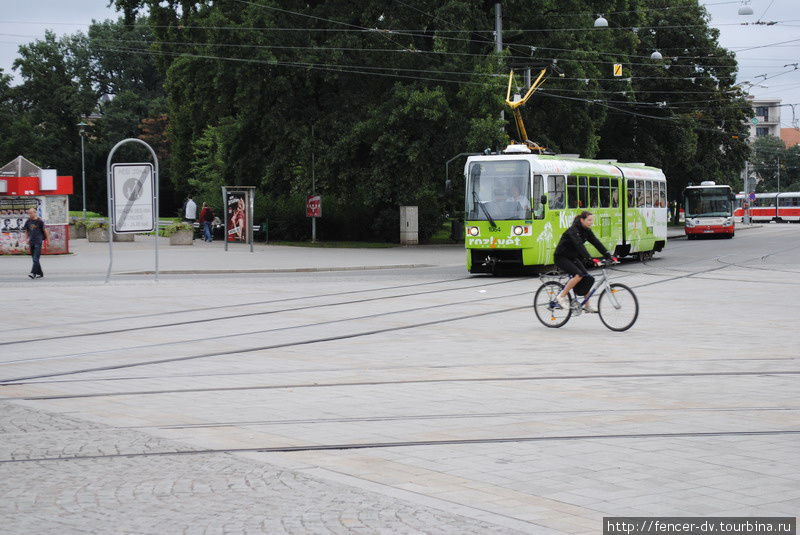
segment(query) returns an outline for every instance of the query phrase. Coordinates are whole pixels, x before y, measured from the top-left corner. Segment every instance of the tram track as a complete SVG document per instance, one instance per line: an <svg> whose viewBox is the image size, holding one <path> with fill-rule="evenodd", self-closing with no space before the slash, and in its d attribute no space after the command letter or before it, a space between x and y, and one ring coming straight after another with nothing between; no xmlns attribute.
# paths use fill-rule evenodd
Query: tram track
<svg viewBox="0 0 800 535"><path fill-rule="evenodd" d="M474 303L519 296L519 293L485 297L434 305L425 306L380 313L295 325L251 331L232 333L208 337L194 338L187 340L130 346L121 348L107 349L60 355L5 361L0 362L0 366L13 365L44 361L86 357L87 356L107 353L168 347L186 344L233 338L314 327L339 323L365 320L394 315L412 313L458 305Z"/></svg>
<svg viewBox="0 0 800 535"><path fill-rule="evenodd" d="M129 327L99 331L42 337L0 342L0 346L5 346L49 341L132 332L161 328L173 327L204 323L269 315L335 306L354 304L360 304L369 302L431 294L505 284L529 279L512 279L483 284L408 293L329 303L314 304L297 307L230 315L141 326Z"/></svg>
<svg viewBox="0 0 800 535"><path fill-rule="evenodd" d="M194 429L251 426L312 425L319 424L366 423L404 421L451 420L470 419L490 419L514 416L551 416L574 415L625 414L682 413L754 412L800 412L800 407L682 407L678 408L617 409L572 410L500 412L478 413L462 413L424 414L353 417L316 418L288 420L264 420L236 421L159 425L124 426L119 429L134 429L138 430L153 429L171 430L176 429Z"/></svg>
<svg viewBox="0 0 800 535"><path fill-rule="evenodd" d="M531 376L514 376L432 379L413 379L377 381L356 381L321 383L323 382L221 387L127 391L116 392L12 397L4 397L7 400L43 401L77 399L193 393L228 392L265 390L286 390L373 386L428 384L476 383L587 380L675 378L764 376L789 376L800 375L800 370L760 370L754 371L683 372L663 373L606 374Z"/></svg>
<svg viewBox="0 0 800 535"><path fill-rule="evenodd" d="M365 289L326 293L313 295L292 297L233 304L210 306L204 306L203 311L211 311L245 307L327 297L383 291L461 281L475 279L469 276L447 279L417 283ZM52 324L37 325L37 328L62 327L105 323L155 317L170 316L181 314L197 313L197 308L192 308L144 314L138 314L108 318ZM18 327L16 328L4 329L4 332L29 331L31 327Z"/></svg>
<svg viewBox="0 0 800 535"><path fill-rule="evenodd" d="M13 464L39 462L94 460L104 460L174 456L250 453L284 453L347 450L380 449L408 447L422 447L489 444L597 440L628 440L662 438L705 438L728 437L783 436L792 436L800 434L800 430L789 429L787 430L681 432L613 434L495 437L467 439L423 440L409 441L321 444L235 448L203 448L183 450L157 451L105 454L6 459L0 460L0 464Z"/></svg>
<svg viewBox="0 0 800 535"><path fill-rule="evenodd" d="M0 386L47 378L60 377L95 372L125 369L145 366L262 351L356 338L429 326L522 310L530 308L526 305L483 312L380 329L376 329L347 334L313 338L302 340L261 346L238 348L225 351L209 352L184 356L91 367L62 371L0 379ZM338 303L339 304L349 304L393 298L420 295L475 288L521 281L527 281L531 279L512 279L487 284L428 291L372 298ZM656 281L631 286L635 289L673 281L703 273L724 269L729 266L717 266ZM316 308L324 305L310 305L308 306L266 312L275 313ZM207 319L176 323L182 325L212 321ZM54 337L46 337L16 343L23 343L52 339ZM123 331L153 328L153 326L137 327ZM109 333L104 331L90 334L94 336ZM264 312L247 315L262 315ZM638 273L627 273L632 276ZM115 329L112 333L119 332Z"/></svg>

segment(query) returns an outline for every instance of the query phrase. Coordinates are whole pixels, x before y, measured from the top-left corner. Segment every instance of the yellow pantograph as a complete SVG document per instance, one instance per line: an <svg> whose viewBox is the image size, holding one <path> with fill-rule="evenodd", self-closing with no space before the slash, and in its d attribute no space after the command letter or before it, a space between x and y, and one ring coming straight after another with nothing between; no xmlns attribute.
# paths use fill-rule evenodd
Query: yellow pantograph
<svg viewBox="0 0 800 535"><path fill-rule="evenodd" d="M544 149L536 143L529 140L521 115L519 108L525 104L533 94L543 83L546 80L545 75L548 68L543 68L527 92L520 100L511 101L511 93L514 71L510 71L507 93L505 101L507 105L511 108L517 130L519 141L530 148L541 152Z"/></svg>

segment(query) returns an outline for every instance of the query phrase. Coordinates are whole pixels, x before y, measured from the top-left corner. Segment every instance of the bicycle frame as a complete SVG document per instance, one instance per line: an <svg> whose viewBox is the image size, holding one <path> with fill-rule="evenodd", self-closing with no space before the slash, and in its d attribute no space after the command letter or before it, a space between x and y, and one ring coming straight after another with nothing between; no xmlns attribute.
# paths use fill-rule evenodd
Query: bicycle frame
<svg viewBox="0 0 800 535"><path fill-rule="evenodd" d="M574 289L570 291L574 298L572 302L573 304L573 314L580 315L583 311L583 306L588 303L592 296L601 289L607 291L614 307L619 309L620 305L610 288L609 279L606 270L606 265L601 265L602 275L598 277L591 289L586 294L583 298L579 298L574 292Z"/></svg>

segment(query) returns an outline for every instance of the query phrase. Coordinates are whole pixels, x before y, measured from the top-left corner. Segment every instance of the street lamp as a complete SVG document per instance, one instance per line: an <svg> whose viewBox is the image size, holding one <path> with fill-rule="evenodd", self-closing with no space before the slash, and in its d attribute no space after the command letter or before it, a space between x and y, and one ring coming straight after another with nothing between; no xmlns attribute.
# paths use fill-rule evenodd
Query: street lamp
<svg viewBox="0 0 800 535"><path fill-rule="evenodd" d="M753 15L754 13L752 7L749 6L749 0L742 0L742 4L738 10L738 15Z"/></svg>
<svg viewBox="0 0 800 535"><path fill-rule="evenodd" d="M86 128L89 125L82 121L75 126L79 126L79 134L81 138L81 148L82 170L82 192L83 214L83 219L86 220L87 218L86 203L86 190L85 171L84 140L86 133Z"/></svg>
<svg viewBox="0 0 800 535"><path fill-rule="evenodd" d="M597 19L594 22L594 27L599 28L603 28L608 27L608 21L601 15L599 15Z"/></svg>
<svg viewBox="0 0 800 535"><path fill-rule="evenodd" d="M656 50L651 54L650 59L652 60L659 61L663 59L663 57L661 53L657 50Z"/></svg>

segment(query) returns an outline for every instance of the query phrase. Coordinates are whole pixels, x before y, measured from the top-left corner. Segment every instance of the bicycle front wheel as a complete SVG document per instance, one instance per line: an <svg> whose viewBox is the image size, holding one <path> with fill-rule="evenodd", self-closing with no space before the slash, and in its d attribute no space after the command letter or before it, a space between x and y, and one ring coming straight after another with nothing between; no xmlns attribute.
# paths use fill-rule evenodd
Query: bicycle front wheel
<svg viewBox="0 0 800 535"><path fill-rule="evenodd" d="M632 290L624 284L614 283L601 294L598 301L598 313L603 324L608 328L614 331L624 331L630 328L637 320L639 309L638 300Z"/></svg>
<svg viewBox="0 0 800 535"><path fill-rule="evenodd" d="M557 301L557 297L563 289L563 285L553 280L542 285L534 295L533 306L536 315L540 322L544 325L551 328L558 328L565 324L569 319L572 313L571 307L565 309L561 308Z"/></svg>

